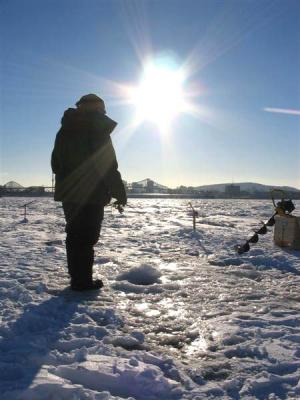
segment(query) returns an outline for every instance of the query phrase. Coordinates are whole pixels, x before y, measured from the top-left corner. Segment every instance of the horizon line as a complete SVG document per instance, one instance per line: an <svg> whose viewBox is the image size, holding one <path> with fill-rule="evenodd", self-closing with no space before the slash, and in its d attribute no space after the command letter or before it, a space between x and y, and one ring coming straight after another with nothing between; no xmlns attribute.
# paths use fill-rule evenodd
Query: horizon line
<svg viewBox="0 0 300 400"><path fill-rule="evenodd" d="M138 183L142 181L149 180L150 180L159 185L162 186L166 187L168 189L176 189L181 187L181 186L194 188L198 188L207 186L226 185L231 185L252 184L266 186L277 188L280 188L285 187L295 189L300 191L300 188L296 186L292 186L284 184L283 185L277 184L276 185L270 184L266 184L257 182L249 181L242 181L233 183L231 182L227 182L215 183L195 185L180 184L174 187L168 186L164 184L159 183L150 178L146 178L138 181L134 181L128 182L127 180L123 179L127 184ZM5 183L1 184L0 185L0 186L4 186L8 183L13 182L25 188L28 187L44 187L49 188L53 186L51 184L47 185L43 184L39 185L30 185L24 186L19 183L18 182L13 180L10 180Z"/></svg>

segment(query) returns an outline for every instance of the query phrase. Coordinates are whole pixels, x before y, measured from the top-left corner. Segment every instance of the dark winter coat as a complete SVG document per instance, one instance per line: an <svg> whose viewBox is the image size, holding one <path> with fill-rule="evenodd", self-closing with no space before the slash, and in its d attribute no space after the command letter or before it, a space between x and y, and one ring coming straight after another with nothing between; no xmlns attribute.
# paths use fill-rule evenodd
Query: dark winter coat
<svg viewBox="0 0 300 400"><path fill-rule="evenodd" d="M110 136L117 123L105 115L97 111L85 111L70 108L63 115L61 128L57 134L51 160L52 169L55 174L55 192L54 199L58 201L80 203L80 204L99 203L108 204L113 197L126 204L126 195L124 186L119 172L115 153Z"/></svg>

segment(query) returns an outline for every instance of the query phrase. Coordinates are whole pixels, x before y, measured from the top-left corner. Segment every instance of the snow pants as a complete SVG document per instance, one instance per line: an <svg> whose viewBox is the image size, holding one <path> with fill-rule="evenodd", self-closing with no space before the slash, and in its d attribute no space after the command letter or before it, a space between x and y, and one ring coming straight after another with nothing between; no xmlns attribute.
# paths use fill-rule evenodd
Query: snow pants
<svg viewBox="0 0 300 400"><path fill-rule="evenodd" d="M104 212L104 206L100 204L89 204L81 205L74 203L64 202L62 203L66 221L66 247L68 271L71 279L71 284L77 284L82 285L89 284L92 280L92 271L94 260L94 246L97 242L99 238Z"/></svg>

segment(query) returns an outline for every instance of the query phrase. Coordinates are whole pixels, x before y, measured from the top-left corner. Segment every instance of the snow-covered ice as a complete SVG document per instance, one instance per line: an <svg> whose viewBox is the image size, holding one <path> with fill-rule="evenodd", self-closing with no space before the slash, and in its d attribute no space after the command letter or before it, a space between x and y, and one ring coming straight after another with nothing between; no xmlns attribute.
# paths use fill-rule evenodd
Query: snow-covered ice
<svg viewBox="0 0 300 400"><path fill-rule="evenodd" d="M64 242L64 223L61 205L48 198L38 198L28 209L28 222L24 223L21 206L32 199L16 198L0 198L1 241L0 246L0 379L1 400L93 399L98 400L123 399L149 400L168 399L300 399L300 252L278 248L272 242L272 229L244 255L236 254L233 247L244 240L262 220L267 220L273 211L271 201L253 200L198 200L192 201L199 214L196 233L192 231L192 220L187 200L171 199L131 199L123 215L107 206L100 242L96 245L95 277L103 278L105 286L101 291L84 294L71 292L68 288ZM295 202L299 214L300 202Z"/></svg>

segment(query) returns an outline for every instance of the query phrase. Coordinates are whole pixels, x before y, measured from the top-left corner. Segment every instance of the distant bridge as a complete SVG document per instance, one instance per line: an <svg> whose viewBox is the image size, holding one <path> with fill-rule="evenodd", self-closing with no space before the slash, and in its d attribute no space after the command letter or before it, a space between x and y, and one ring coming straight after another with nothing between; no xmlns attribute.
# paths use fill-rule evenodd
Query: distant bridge
<svg viewBox="0 0 300 400"><path fill-rule="evenodd" d="M20 187L8 187L2 186L4 187L0 187L0 196L24 196L28 197L33 196L53 196L54 192L54 188L51 186L42 186Z"/></svg>

